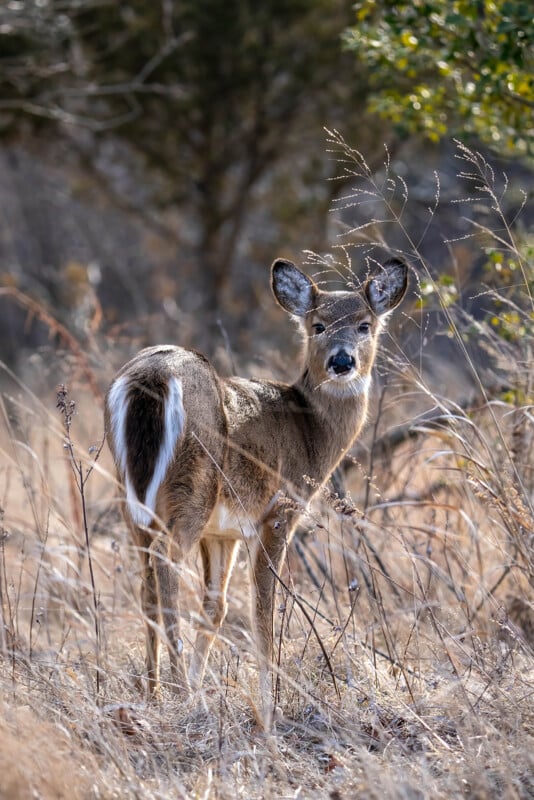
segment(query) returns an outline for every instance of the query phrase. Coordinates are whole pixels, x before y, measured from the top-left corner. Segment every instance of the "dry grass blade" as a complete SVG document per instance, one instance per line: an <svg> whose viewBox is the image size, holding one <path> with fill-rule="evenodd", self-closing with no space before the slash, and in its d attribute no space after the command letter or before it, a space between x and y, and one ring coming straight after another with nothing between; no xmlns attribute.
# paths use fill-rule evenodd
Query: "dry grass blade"
<svg viewBox="0 0 534 800"><path fill-rule="evenodd" d="M517 221L492 211L497 231L475 230L514 257L513 286L480 287L486 304L501 302L495 321L472 318L436 279L417 237L404 230L402 212L408 199L405 181L396 177L388 153L379 177L335 130L330 137L349 190L338 206L375 202L374 219L395 219L397 238L413 266L416 299L406 338L421 342L412 362L390 333L383 334L387 375L373 401L367 434L303 520L299 537L289 552L287 569L276 576L278 706L274 730L267 735L258 724L261 704L248 607L251 593L245 568L249 553L243 547L229 591L229 616L216 641L204 688L188 700L172 691L168 659L163 659L161 700L146 702L137 555L121 522L116 483L102 442L89 452L83 442L98 440L102 429L99 385L91 364L118 344L100 331L99 350L84 349L73 334L38 303L15 289L0 288L0 296L37 318L72 359L69 383L78 405L62 386L56 401L43 383L30 386L6 368L0 434L0 737L0 797L87 800L185 798L266 800L364 797L373 800L449 799L528 800L534 796L534 574L533 355L532 258L517 238ZM442 337L453 344L470 385L453 386L454 363L437 384L425 364L431 334L424 315L439 317ZM462 147L462 164L474 203L491 206L502 200L497 178L480 155ZM351 256L375 258L370 242L387 238L380 230L365 228L351 252L345 237L332 259L308 254L322 280L328 271L350 278ZM183 647L191 648L197 626L207 623L199 604L199 564L192 558L184 567ZM422 228L427 236L444 182L437 182L435 202Z"/></svg>

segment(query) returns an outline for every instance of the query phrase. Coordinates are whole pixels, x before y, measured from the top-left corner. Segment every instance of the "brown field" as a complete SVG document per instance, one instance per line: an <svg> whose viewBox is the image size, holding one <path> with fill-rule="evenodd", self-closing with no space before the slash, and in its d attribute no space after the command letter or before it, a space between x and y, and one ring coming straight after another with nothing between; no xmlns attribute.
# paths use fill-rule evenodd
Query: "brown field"
<svg viewBox="0 0 534 800"><path fill-rule="evenodd" d="M6 384L3 400L0 571L1 793L5 798L158 798L317 798L526 798L534 796L534 607L532 603L532 417L528 403L493 400L475 392L464 408L432 392L411 369L390 367L388 379L376 393L366 435L344 467L337 492L329 486L302 523L281 577L277 603L277 722L272 735L264 734L258 722L257 676L249 625L245 547L230 589L230 614L213 652L202 696L187 704L165 687L159 704L144 701L144 633L139 604L138 565L121 521L109 454L105 447L87 478L102 433L101 402L87 389L87 377L76 377L77 358L70 363L58 361L57 375L72 374L70 396L77 402L70 432L72 452L64 444L65 433L48 377L33 394L23 382ZM197 566L194 562L183 569L188 645L199 613ZM104 385L112 370L102 367L95 371L95 385Z"/></svg>

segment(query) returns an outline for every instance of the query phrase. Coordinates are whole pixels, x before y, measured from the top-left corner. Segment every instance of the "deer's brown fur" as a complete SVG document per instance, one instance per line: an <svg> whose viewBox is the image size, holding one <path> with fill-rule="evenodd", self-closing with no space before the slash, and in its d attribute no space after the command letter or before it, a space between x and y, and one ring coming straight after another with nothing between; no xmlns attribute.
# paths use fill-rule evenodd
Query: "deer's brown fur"
<svg viewBox="0 0 534 800"><path fill-rule="evenodd" d="M159 627L162 620L170 655L174 685L184 691L201 684L212 641L226 614L226 593L239 541L245 536L252 558L254 609L260 664L266 681L272 652L274 581L298 518L298 512L326 480L357 437L366 417L371 373L383 317L399 303L406 289L407 269L403 263L394 259L369 279L361 291L324 292L290 262L277 259L272 268L272 289L280 305L299 321L303 335L303 367L295 384L220 377L201 354L169 345L142 350L117 374L106 397L106 430L120 480L126 491L125 516L143 560L142 603L147 621L147 666L150 691L157 691L159 679ZM206 620L199 629L188 676L184 667L178 605L178 573L176 566L199 544L206 578L203 608Z"/></svg>

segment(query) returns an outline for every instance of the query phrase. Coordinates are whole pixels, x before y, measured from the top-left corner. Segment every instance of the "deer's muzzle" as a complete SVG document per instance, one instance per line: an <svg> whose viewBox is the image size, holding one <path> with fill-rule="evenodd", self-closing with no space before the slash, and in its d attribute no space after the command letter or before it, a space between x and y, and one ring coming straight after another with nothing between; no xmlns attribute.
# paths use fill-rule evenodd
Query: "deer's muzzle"
<svg viewBox="0 0 534 800"><path fill-rule="evenodd" d="M328 369L333 371L336 375L344 375L354 369L355 365L355 361L354 357L342 349L330 357L327 365Z"/></svg>

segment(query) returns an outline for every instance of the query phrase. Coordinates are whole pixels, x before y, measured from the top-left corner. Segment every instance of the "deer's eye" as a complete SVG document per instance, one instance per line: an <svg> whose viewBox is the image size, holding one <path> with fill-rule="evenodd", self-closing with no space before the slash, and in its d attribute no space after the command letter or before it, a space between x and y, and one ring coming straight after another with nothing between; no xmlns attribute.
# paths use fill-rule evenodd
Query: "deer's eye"
<svg viewBox="0 0 534 800"><path fill-rule="evenodd" d="M366 334L369 333L371 327L370 323L366 322L362 323L358 326L358 332L362 334Z"/></svg>
<svg viewBox="0 0 534 800"><path fill-rule="evenodd" d="M312 325L312 328L315 334L320 334L324 332L325 330L325 326L321 323L316 323Z"/></svg>

